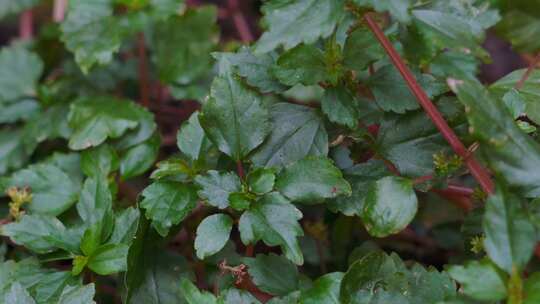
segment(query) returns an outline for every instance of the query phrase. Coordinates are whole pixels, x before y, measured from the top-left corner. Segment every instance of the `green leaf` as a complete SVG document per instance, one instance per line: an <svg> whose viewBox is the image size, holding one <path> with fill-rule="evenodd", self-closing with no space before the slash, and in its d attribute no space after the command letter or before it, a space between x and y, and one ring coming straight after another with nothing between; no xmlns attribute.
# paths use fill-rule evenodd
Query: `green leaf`
<svg viewBox="0 0 540 304"><path fill-rule="evenodd" d="M89 2L84 0L74 0L69 2L69 7L65 21L61 25L61 39L64 43L67 49L74 53L76 61L84 72L87 73L91 67L97 64L103 65L111 62L115 53L120 49L121 43L125 34L118 21L114 18L112 0L98 0Z"/></svg>
<svg viewBox="0 0 540 304"><path fill-rule="evenodd" d="M140 111L143 111L140 107L129 101L116 99L112 97L83 97L72 103L69 115L69 124L73 131L69 141L69 147L74 150L81 150L101 144L108 138L117 138L123 135L126 131L134 129L139 125Z"/></svg>
<svg viewBox="0 0 540 304"><path fill-rule="evenodd" d="M534 13L538 8L538 7L525 10L519 7L515 7L515 9L505 12L501 21L496 27L496 31L499 36L510 42L515 50L521 53L533 53L540 50L540 42L535 38L540 32L540 16ZM529 2L534 5L535 2Z"/></svg>
<svg viewBox="0 0 540 304"><path fill-rule="evenodd" d="M39 0L20 0L16 1L8 0L1 0L0 3L0 18L3 18L7 16L7 15L16 14L35 5L39 3Z"/></svg>
<svg viewBox="0 0 540 304"><path fill-rule="evenodd" d="M156 181L142 191L143 199L140 204L140 207L146 210L146 218L152 220L152 225L162 236L166 236L172 226L180 223L191 211L196 205L197 198L196 191L190 186L181 183L164 181Z"/></svg>
<svg viewBox="0 0 540 304"><path fill-rule="evenodd" d="M120 162L120 172L122 179L126 180L140 175L149 170L157 159L161 142L159 135L156 134L146 141L130 148L122 156Z"/></svg>
<svg viewBox="0 0 540 304"><path fill-rule="evenodd" d="M362 215L362 219L367 230L372 235L378 237L383 237L397 233L405 228L415 217L418 207L418 203L416 195L414 191L412 181L401 177L389 176L380 179L372 185L370 187L366 196L364 206L364 211Z"/></svg>
<svg viewBox="0 0 540 304"><path fill-rule="evenodd" d="M33 119L27 122L23 129L23 134L25 138L25 144L28 150L32 151L37 144L49 140L59 138L68 139L72 132L68 124L68 120L69 106L62 104L55 105L48 108Z"/></svg>
<svg viewBox="0 0 540 304"><path fill-rule="evenodd" d="M156 24L155 33L153 37L153 47L155 51L155 60L160 80L166 83L182 85L187 85L200 78L205 76L209 71L212 63L211 52L216 46L219 36L218 29L216 25L217 15L217 9L213 6L203 6L198 8L186 10L183 14L170 17Z"/></svg>
<svg viewBox="0 0 540 304"><path fill-rule="evenodd" d="M21 44L12 44L11 46L2 48L0 52L0 101L10 101L14 102L22 98L36 95L36 87L39 79L44 69L44 65L41 59L35 54L29 51ZM2 16L2 3L0 3L0 16Z"/></svg>
<svg viewBox="0 0 540 304"><path fill-rule="evenodd" d="M460 100L464 104L469 122L469 130L480 143L480 151L494 171L502 175L510 185L512 189L524 196L533 198L540 195L540 171L533 169L540 165L540 145L517 127L511 114L501 100L492 97L486 89L476 82L468 82L452 81L453 89L457 94Z"/></svg>
<svg viewBox="0 0 540 304"><path fill-rule="evenodd" d="M297 304L299 300L300 296L300 291L296 291L284 297L275 297L271 299L270 300L267 304Z"/></svg>
<svg viewBox="0 0 540 304"><path fill-rule="evenodd" d="M282 83L289 86L293 86L298 84L309 85L314 85L326 81L329 76L329 72L326 66L325 57L323 51L313 45L307 44L301 44L287 51L280 56L272 70L275 77Z"/></svg>
<svg viewBox="0 0 540 304"><path fill-rule="evenodd" d="M350 196L352 192L351 187L343 177L341 171L335 167L330 159L323 157L308 157L293 164L285 168L278 176L276 182L276 189L292 201L295 202L300 202L308 204L316 204L328 198L334 198L341 195Z"/></svg>
<svg viewBox="0 0 540 304"><path fill-rule="evenodd" d="M184 257L170 252L161 247L160 241L160 237L155 231L151 229L145 218L141 219L135 240L130 248L128 258L128 269L126 275L126 286L127 290L125 302L129 304L186 304L180 286L180 279L189 274L189 265Z"/></svg>
<svg viewBox="0 0 540 304"><path fill-rule="evenodd" d="M531 304L538 303L540 300L540 273L536 272L529 276L525 282L524 287L525 300L524 300L523 304Z"/></svg>
<svg viewBox="0 0 540 304"><path fill-rule="evenodd" d="M358 164L344 171L344 178L350 183L352 190L352 196L340 196L335 199L328 202L327 205L329 209L335 212L340 212L348 216L359 216L363 213L366 197L370 186L380 178L391 175L383 161L377 160L371 160L365 163Z"/></svg>
<svg viewBox="0 0 540 304"><path fill-rule="evenodd" d="M14 169L18 169L25 164L29 157L29 153L25 149L23 141L22 133L20 130L7 128L2 128L0 131L0 176Z"/></svg>
<svg viewBox="0 0 540 304"><path fill-rule="evenodd" d="M58 304L93 304L97 303L93 300L95 292L95 287L94 282L86 285L80 286L66 286L62 293L58 302Z"/></svg>
<svg viewBox="0 0 540 304"><path fill-rule="evenodd" d="M23 121L27 121L39 115L40 110L40 106L36 100L30 99L23 99L13 103L8 103L2 104L0 101L0 123L14 123L20 120Z"/></svg>
<svg viewBox="0 0 540 304"><path fill-rule="evenodd" d="M301 293L300 303L305 304L316 304L321 303L336 304L340 304L339 300L340 286L344 274L340 272L333 272L325 275L316 280L311 288Z"/></svg>
<svg viewBox="0 0 540 304"><path fill-rule="evenodd" d="M411 113L404 115L385 115L381 123L377 140L377 145L379 153L386 159L392 162L403 176L418 177L433 174L434 169L433 160L433 155L439 153L449 151L449 146L441 135L439 131L423 111Z"/></svg>
<svg viewBox="0 0 540 304"><path fill-rule="evenodd" d="M359 118L358 107L358 102L354 95L349 92L347 88L343 86L333 87L325 90L325 94L321 102L322 111L324 112L330 121L346 126L354 130L357 127Z"/></svg>
<svg viewBox="0 0 540 304"><path fill-rule="evenodd" d="M384 58L384 49L382 48L368 28L364 27L359 27L349 34L346 39L343 51L344 63L346 67L356 71L361 71L368 67L368 65L380 59Z"/></svg>
<svg viewBox="0 0 540 304"><path fill-rule="evenodd" d="M27 248L37 253L46 253L54 251L57 248L64 248L62 249L77 251L79 239L68 231L62 223L56 218L44 215L35 214L33 215L24 215L20 221L4 225L0 228L0 234L11 238L11 240L17 244L23 245Z"/></svg>
<svg viewBox="0 0 540 304"><path fill-rule="evenodd" d="M271 131L270 135L266 141L261 145L251 157L251 159L257 166L268 167L281 167L302 159L309 155L320 156L326 156L328 152L328 136L322 118L312 109L308 107L286 103L277 103L272 105L270 109L271 119L274 127Z"/></svg>
<svg viewBox="0 0 540 304"><path fill-rule="evenodd" d="M413 4L411 0L353 0L352 2L357 5L362 6L367 6L372 7L378 12L389 12L392 17L396 18L400 22L405 23L409 22L411 18L409 10Z"/></svg>
<svg viewBox="0 0 540 304"><path fill-rule="evenodd" d="M510 274L515 270L522 271L532 256L534 251L536 238L536 230L519 198L512 194L502 183L498 183L496 193L488 197L483 220L483 229L485 234L484 247L488 255L495 264Z"/></svg>
<svg viewBox="0 0 540 304"><path fill-rule="evenodd" d="M272 73L272 69L277 59L276 53L254 54L250 48L243 47L236 53L225 53L228 63L236 68L236 73L245 79L248 84L259 89L262 93L277 92L281 92L287 88L280 83Z"/></svg>
<svg viewBox="0 0 540 304"><path fill-rule="evenodd" d="M32 202L25 206L33 213L45 214L55 216L60 214L70 208L77 199L80 185L58 167L47 164L37 164L16 172L7 181L6 186L13 186L21 188L28 187L31 189L32 197Z"/></svg>
<svg viewBox="0 0 540 304"><path fill-rule="evenodd" d="M100 246L102 240L109 236L107 234L102 238L103 232L103 227L101 222L96 222L98 223L93 224L86 228L82 237L81 242L80 248L85 257L91 256ZM76 259L74 261L74 267L78 267Z"/></svg>
<svg viewBox="0 0 540 304"><path fill-rule="evenodd" d="M107 180L103 177L98 178L88 178L85 182L81 191L79 201L76 206L79 215L84 222L89 226L97 224L100 227L95 229L99 230L98 239L106 239L110 234L113 227L114 219L112 209L112 195Z"/></svg>
<svg viewBox="0 0 540 304"><path fill-rule="evenodd" d="M262 304L256 298L247 291L237 289L233 288L231 288L226 291L224 298L223 296L223 304Z"/></svg>
<svg viewBox="0 0 540 304"><path fill-rule="evenodd" d="M3 301L3 303L8 304L37 304L34 300L26 290L17 282L16 282L11 285L11 287L9 290L5 295Z"/></svg>
<svg viewBox="0 0 540 304"><path fill-rule="evenodd" d="M455 280L459 282L462 287L464 293L474 299L485 301L497 301L505 299L507 295L506 285L507 281L507 278L489 259L485 258L479 261L469 261L463 266L459 265L449 266L448 271L449 275Z"/></svg>
<svg viewBox="0 0 540 304"><path fill-rule="evenodd" d="M251 276L254 283L259 289L267 293L278 296L283 296L298 289L299 287L299 275L296 265L285 258L281 256L272 253L268 255L259 254L254 258L246 258L244 261L248 267L248 271Z"/></svg>
<svg viewBox="0 0 540 304"><path fill-rule="evenodd" d="M195 183L202 189L198 191L198 195L202 198L206 200L213 206L223 209L227 208L229 204L228 198L231 193L240 191L241 187L241 183L240 180L236 174L231 172L223 173L213 170L208 171L206 176L198 175L195 179Z"/></svg>
<svg viewBox="0 0 540 304"><path fill-rule="evenodd" d="M222 152L228 155L235 160L240 160L244 158L254 149L262 143L270 131L270 123L268 110L262 101L261 96L254 92L233 75L220 76L215 78L211 89L210 98L202 105L202 112L199 118L201 124L207 135L218 148Z"/></svg>
<svg viewBox="0 0 540 304"><path fill-rule="evenodd" d="M241 211L245 210L249 208L252 202L253 198L250 194L243 192L233 192L235 193L231 193L228 197L228 200L230 205L233 209Z"/></svg>
<svg viewBox="0 0 540 304"><path fill-rule="evenodd" d="M274 187L275 181L276 179L275 170L271 169L262 168L258 168L249 173L247 177L247 183L251 192L261 195L270 192Z"/></svg>
<svg viewBox="0 0 540 304"><path fill-rule="evenodd" d="M470 54L464 52L454 51L449 51L443 52L436 56L431 63L431 74L436 77L445 79L450 77L458 79L468 79L472 80L476 79L476 75L478 74L478 70L479 62Z"/></svg>
<svg viewBox="0 0 540 304"><path fill-rule="evenodd" d="M90 177L95 177L108 176L108 174L118 169L119 167L119 163L118 156L113 148L107 144L103 144L95 148L84 150L81 154L81 161L80 165L82 170L84 174Z"/></svg>
<svg viewBox="0 0 540 304"><path fill-rule="evenodd" d="M263 24L268 27L268 31L263 34L256 45L255 53L265 53L274 49L281 45L286 49L290 49L303 42L309 44L314 42L321 38L325 38L331 35L342 15L343 9L343 1L339 0L301 0L297 1L289 0L272 0L264 3L262 7L263 19Z"/></svg>
<svg viewBox="0 0 540 304"><path fill-rule="evenodd" d="M303 235L303 231L298 222L302 217L302 213L284 197L276 192L272 192L265 195L258 201L250 206L252 207L243 213L239 222L239 228L241 240L245 244L253 244L258 241L261 240L269 246L280 246L286 257L298 265L303 264L303 258L301 250L299 246L297 237Z"/></svg>
<svg viewBox="0 0 540 304"><path fill-rule="evenodd" d="M136 233L139 221L140 213L138 208L130 207L116 213L115 216L114 228L110 237L107 243L113 244L117 244L121 243L130 245Z"/></svg>
<svg viewBox="0 0 540 304"><path fill-rule="evenodd" d="M197 287L188 279L182 278L180 285L183 295L186 300L188 304L218 304L217 300L216 300L215 296L208 292L204 291L199 291Z"/></svg>
<svg viewBox="0 0 540 304"><path fill-rule="evenodd" d="M204 219L199 225L196 232L195 244L194 244L197 256L199 259L203 260L207 257L213 255L221 250L229 239L233 224L233 220L228 215L222 214L215 214Z"/></svg>
<svg viewBox="0 0 540 304"><path fill-rule="evenodd" d="M379 69L371 76L367 79L366 84L371 90L375 98L376 103L383 111L390 111L398 113L404 113L409 110L413 110L419 108L419 104L402 77L393 65L386 65ZM414 74L420 85L425 91L429 98L440 95L446 92L448 87L443 83L437 82L435 78L428 74L415 73Z"/></svg>
<svg viewBox="0 0 540 304"><path fill-rule="evenodd" d="M103 275L107 275L119 272L125 271L127 268L127 258L129 246L125 244L107 244L100 247L89 257L87 266L93 271L98 274Z"/></svg>
<svg viewBox="0 0 540 304"><path fill-rule="evenodd" d="M177 134L177 143L178 147L182 152L193 160L197 160L202 157L208 150L211 145L211 143L208 138L205 134L199 122L199 112L195 112L190 116L189 120L184 123L180 129Z"/></svg>

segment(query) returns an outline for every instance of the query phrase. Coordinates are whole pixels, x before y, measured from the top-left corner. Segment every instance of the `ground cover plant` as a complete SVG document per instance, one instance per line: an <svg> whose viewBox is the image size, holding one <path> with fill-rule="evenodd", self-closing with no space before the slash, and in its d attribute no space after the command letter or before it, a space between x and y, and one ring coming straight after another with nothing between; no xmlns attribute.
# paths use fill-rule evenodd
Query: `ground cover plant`
<svg viewBox="0 0 540 304"><path fill-rule="evenodd" d="M409 304L540 303L540 144L537 129L540 119L540 2L532 0L309 0L223 1L156 0L0 0L0 33L17 32L0 50L0 304L46 303L243 304ZM484 69L515 61L517 66L490 80ZM496 56L490 38L503 46L505 56Z"/></svg>

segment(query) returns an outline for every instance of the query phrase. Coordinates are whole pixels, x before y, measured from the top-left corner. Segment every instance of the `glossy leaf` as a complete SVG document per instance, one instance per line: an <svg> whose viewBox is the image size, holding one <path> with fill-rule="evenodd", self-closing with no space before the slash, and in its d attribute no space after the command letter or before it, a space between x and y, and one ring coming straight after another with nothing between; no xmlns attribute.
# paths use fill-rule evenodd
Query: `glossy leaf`
<svg viewBox="0 0 540 304"><path fill-rule="evenodd" d="M485 301L497 301L505 299L507 295L506 284L507 286L507 278L504 273L495 266L492 262L487 259L484 259L479 261L471 261L462 266L453 266L449 267L448 272L452 278L460 283L465 294L475 299Z"/></svg>
<svg viewBox="0 0 540 304"><path fill-rule="evenodd" d="M305 304L325 303L332 304L340 304L339 300L340 286L344 274L340 272L336 272L334 273L330 273L323 276L316 280L311 288L306 291L302 292L300 299L300 303Z"/></svg>
<svg viewBox="0 0 540 304"><path fill-rule="evenodd" d="M183 278L180 283L180 287L182 291L183 295L186 300L188 304L218 304L216 297L212 294L206 291L201 291L191 282L187 278Z"/></svg>
<svg viewBox="0 0 540 304"><path fill-rule="evenodd" d="M233 220L228 215L222 214L215 214L204 219L199 225L196 232L195 244L194 244L197 256L201 260L216 253L221 250L229 239L233 224Z"/></svg>
<svg viewBox="0 0 540 304"><path fill-rule="evenodd" d="M279 175L276 180L276 189L292 201L310 204L318 203L327 198L334 198L341 195L350 196L352 192L351 187L343 177L341 171L332 164L331 160L321 157L308 157L293 164L285 168Z"/></svg>
<svg viewBox="0 0 540 304"><path fill-rule="evenodd" d="M152 167L158 156L161 141L158 135L155 135L146 141L130 148L129 148L121 158L120 163L120 172L122 179L131 179L144 173Z"/></svg>
<svg viewBox="0 0 540 304"><path fill-rule="evenodd" d="M388 176L380 179L370 186L365 200L363 213L361 216L367 231L372 235L378 237L384 237L398 232L404 229L414 218L416 214L418 206L417 198L411 181L400 177Z"/></svg>
<svg viewBox="0 0 540 304"><path fill-rule="evenodd" d="M257 194L264 194L272 191L274 187L276 176L275 171L271 169L258 168L248 174L247 179L247 183L249 187L250 191L251 191Z"/></svg>
<svg viewBox="0 0 540 304"><path fill-rule="evenodd" d="M325 81L329 76L329 72L326 67L325 57L323 51L312 45L302 44L282 54L277 61L277 62L272 71L275 77L282 83L289 86L293 86L297 84L310 85L314 85Z"/></svg>
<svg viewBox="0 0 540 304"><path fill-rule="evenodd" d="M23 45L14 44L8 47L4 47L0 51L0 102L10 101L15 102L24 97L28 97L36 95L36 89L37 83L44 69L44 65L41 59L35 54L27 50ZM5 4L0 3L0 16L2 16L2 8ZM0 2L7 2L5 0ZM29 0L23 0L23 2Z"/></svg>
<svg viewBox="0 0 540 304"><path fill-rule="evenodd" d="M358 100L344 87L340 86L340 87L325 89L325 94L321 102L322 111L324 112L330 121L346 126L352 129L357 128L359 116L358 109Z"/></svg>
<svg viewBox="0 0 540 304"><path fill-rule="evenodd" d="M278 255L272 254L266 255L260 254L253 258L245 259L245 262L248 267L248 271L257 287L263 291L276 296L283 296L298 289L299 283L299 275L295 264L283 257Z"/></svg>
<svg viewBox="0 0 540 304"><path fill-rule="evenodd" d="M122 244L114 245L116 244L108 244L100 247L89 257L88 262L88 268L100 275L107 275L123 271L125 271L127 267L127 258L129 246Z"/></svg>
<svg viewBox="0 0 540 304"><path fill-rule="evenodd" d="M241 186L240 180L236 174L231 172L227 173L219 173L218 171L212 170L208 171L208 175L204 176L199 175L195 179L195 183L202 189L197 192L199 196L204 199L210 204L221 209L225 209L229 205L228 198L231 193L239 191Z"/></svg>
<svg viewBox="0 0 540 304"><path fill-rule="evenodd" d="M198 160L207 151L211 144L208 138L205 134L200 124L198 116L199 114L198 112L194 112L190 117L188 121L184 123L178 132L177 137L177 144L179 148L184 154L188 156L193 160Z"/></svg>

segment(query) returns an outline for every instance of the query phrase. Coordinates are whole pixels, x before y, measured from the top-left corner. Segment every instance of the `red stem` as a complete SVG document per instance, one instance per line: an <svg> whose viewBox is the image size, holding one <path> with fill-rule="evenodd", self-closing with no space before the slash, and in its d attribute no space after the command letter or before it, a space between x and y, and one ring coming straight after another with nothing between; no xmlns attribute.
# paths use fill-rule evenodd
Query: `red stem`
<svg viewBox="0 0 540 304"><path fill-rule="evenodd" d="M144 33L138 33L138 39L137 43L138 47L138 54L139 62L138 66L139 76L139 80L140 94L141 104L145 106L145 107L149 107L150 103L149 85L147 63L147 59L145 41Z"/></svg>
<svg viewBox="0 0 540 304"><path fill-rule="evenodd" d="M254 40L254 36L251 31L248 23L245 17L241 11L238 6L238 0L228 0L228 7L232 15L233 21L242 41L245 43L248 43Z"/></svg>
<svg viewBox="0 0 540 304"><path fill-rule="evenodd" d="M254 245L252 244L248 245L247 244L245 251L245 256L248 257L253 257L254 255Z"/></svg>
<svg viewBox="0 0 540 304"><path fill-rule="evenodd" d="M428 97L389 40L385 35L377 23L371 18L369 14L365 14L364 19L369 27L389 56L395 66L399 71L419 103L453 149L455 153L464 159L471 173L475 178L486 193L490 194L494 192L494 185L489 174L486 169L479 164L476 159L472 156L447 123L442 115L437 109Z"/></svg>
<svg viewBox="0 0 540 304"><path fill-rule="evenodd" d="M25 11L20 15L19 22L19 35L20 39L27 40L29 40L33 38L33 13L31 9Z"/></svg>
<svg viewBox="0 0 540 304"><path fill-rule="evenodd" d="M526 81L530 76L540 61L540 52L530 63L528 68L522 76L518 83L516 83L515 88L516 89L518 90L522 88Z"/></svg>
<svg viewBox="0 0 540 304"><path fill-rule="evenodd" d="M66 9L67 5L67 0L56 0L54 1L53 14L53 20L56 22L62 22L64 19Z"/></svg>
<svg viewBox="0 0 540 304"><path fill-rule="evenodd" d="M242 163L239 159L237 162L237 173L240 178L240 179L244 180L245 175Z"/></svg>

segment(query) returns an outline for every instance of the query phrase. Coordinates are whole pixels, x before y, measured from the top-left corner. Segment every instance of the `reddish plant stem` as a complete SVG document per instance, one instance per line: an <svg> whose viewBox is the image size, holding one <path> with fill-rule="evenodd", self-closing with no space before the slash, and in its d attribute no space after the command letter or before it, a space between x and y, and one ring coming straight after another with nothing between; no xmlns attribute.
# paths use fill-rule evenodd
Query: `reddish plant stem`
<svg viewBox="0 0 540 304"><path fill-rule="evenodd" d="M149 83L148 77L147 58L146 50L145 39L144 33L139 33L137 38L138 58L139 59L138 64L139 79L140 99L141 104L148 108L150 104Z"/></svg>
<svg viewBox="0 0 540 304"><path fill-rule="evenodd" d="M19 22L19 35L20 39L27 40L29 40L33 38L33 13L31 9L25 11L20 15Z"/></svg>
<svg viewBox="0 0 540 304"><path fill-rule="evenodd" d="M237 166L237 173L241 180L244 180L245 176L244 170L243 167L241 160L238 160L236 164Z"/></svg>
<svg viewBox="0 0 540 304"><path fill-rule="evenodd" d="M520 80L516 83L515 88L516 89L518 90L521 89L536 67L537 65L540 61L540 53L538 53L531 63L530 61L530 63L528 68L522 76Z"/></svg>
<svg viewBox="0 0 540 304"><path fill-rule="evenodd" d="M471 155L457 136L449 126L444 118L431 101L418 83L413 75L382 30L377 23L373 20L369 14L365 14L364 19L368 26L376 37L389 56L391 60L406 82L411 91L427 114L446 140L457 154L464 159L471 173L475 178L486 193L490 194L494 192L494 185L487 170L478 163L476 159Z"/></svg>
<svg viewBox="0 0 540 304"><path fill-rule="evenodd" d="M247 245L245 249L245 256L248 257L252 257L254 256L254 252L255 246L252 244L248 245Z"/></svg>
<svg viewBox="0 0 540 304"><path fill-rule="evenodd" d="M62 22L64 19L66 9L67 5L67 0L56 0L54 1L53 14L53 21L58 22Z"/></svg>
<svg viewBox="0 0 540 304"><path fill-rule="evenodd" d="M238 4L238 0L228 0L228 7L234 23L242 42L248 43L254 40L254 36L250 29L249 25L245 17L239 8Z"/></svg>

